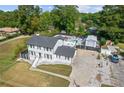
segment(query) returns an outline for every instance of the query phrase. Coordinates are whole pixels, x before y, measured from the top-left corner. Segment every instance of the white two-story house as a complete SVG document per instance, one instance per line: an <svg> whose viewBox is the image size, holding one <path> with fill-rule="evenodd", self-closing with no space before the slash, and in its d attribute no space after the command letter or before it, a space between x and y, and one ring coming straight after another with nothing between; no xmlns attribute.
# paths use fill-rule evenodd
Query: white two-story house
<svg viewBox="0 0 124 93"><path fill-rule="evenodd" d="M32 67L35 67L42 64L67 64L69 65L72 61L75 54L75 48L71 46L66 45L64 44L65 42L64 38L57 37L53 37L39 36L34 36L27 42L28 52L29 63L32 64Z"/></svg>

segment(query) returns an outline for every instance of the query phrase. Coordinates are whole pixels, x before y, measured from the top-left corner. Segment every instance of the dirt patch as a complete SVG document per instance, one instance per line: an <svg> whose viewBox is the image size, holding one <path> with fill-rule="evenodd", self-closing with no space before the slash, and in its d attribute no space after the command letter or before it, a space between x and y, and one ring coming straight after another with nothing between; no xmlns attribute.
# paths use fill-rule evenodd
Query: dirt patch
<svg viewBox="0 0 124 93"><path fill-rule="evenodd" d="M101 74L97 74L96 77L96 81L97 79L100 83L101 79Z"/></svg>

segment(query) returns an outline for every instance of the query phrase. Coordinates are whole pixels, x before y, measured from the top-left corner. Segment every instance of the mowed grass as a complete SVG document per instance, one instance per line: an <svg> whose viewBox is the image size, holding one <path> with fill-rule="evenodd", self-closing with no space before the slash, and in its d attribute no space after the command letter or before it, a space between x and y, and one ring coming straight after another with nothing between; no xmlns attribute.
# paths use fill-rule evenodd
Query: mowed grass
<svg viewBox="0 0 124 93"><path fill-rule="evenodd" d="M57 64L55 65L49 64L51 65L43 65L45 64L38 66L38 68L44 70L52 72L63 75L68 76L69 76L72 70L72 67L68 65Z"/></svg>
<svg viewBox="0 0 124 93"><path fill-rule="evenodd" d="M5 82L0 81L0 87L14 87L12 85L4 83Z"/></svg>
<svg viewBox="0 0 124 93"><path fill-rule="evenodd" d="M117 46L122 49L124 49L124 43L118 43Z"/></svg>
<svg viewBox="0 0 124 93"><path fill-rule="evenodd" d="M16 55L15 52L18 47L25 47L26 46L26 42L28 38L26 36L25 38L17 39L18 40L13 40L4 44L0 45L0 74L5 71L14 64L16 63L15 58Z"/></svg>
<svg viewBox="0 0 124 93"><path fill-rule="evenodd" d="M19 63L18 63L10 68L5 72L4 73L2 76L2 78L8 82L11 82L11 86L18 86L18 84L21 85L33 87L65 87L69 85L69 81L65 80L64 79L53 76L43 73L34 71L30 71L29 69L31 66L31 65L25 62L21 62Z"/></svg>

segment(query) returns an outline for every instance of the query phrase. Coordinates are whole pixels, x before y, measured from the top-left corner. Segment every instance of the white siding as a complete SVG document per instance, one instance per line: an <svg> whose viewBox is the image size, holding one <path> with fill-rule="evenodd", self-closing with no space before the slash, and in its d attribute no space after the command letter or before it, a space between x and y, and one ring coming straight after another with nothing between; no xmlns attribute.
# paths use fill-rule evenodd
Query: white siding
<svg viewBox="0 0 124 93"><path fill-rule="evenodd" d="M64 40L58 40L53 49L45 48L44 47L28 45L28 49L29 53L30 63L33 64L33 63L37 56L38 57L39 57L37 64L37 65L44 64L67 64L67 65L71 64L72 60L72 58L70 58L66 57L66 58L63 56L61 56L57 55L57 56L54 54L56 50L59 46L61 46L65 44L65 45L69 44L70 47L71 42L70 44L67 42L62 41ZM39 52L41 56L40 58L39 56ZM72 45L73 46L74 46L73 42ZM33 52L33 56L32 53L31 52Z"/></svg>
<svg viewBox="0 0 124 93"><path fill-rule="evenodd" d="M92 47L94 47L95 48L97 43L94 41L90 40L86 40L85 46Z"/></svg>

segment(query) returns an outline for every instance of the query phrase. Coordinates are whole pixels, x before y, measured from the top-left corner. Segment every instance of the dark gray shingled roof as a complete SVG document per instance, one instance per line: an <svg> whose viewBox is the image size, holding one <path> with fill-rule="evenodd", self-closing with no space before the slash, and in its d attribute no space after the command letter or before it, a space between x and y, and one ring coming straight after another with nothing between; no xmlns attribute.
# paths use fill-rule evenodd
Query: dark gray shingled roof
<svg viewBox="0 0 124 93"><path fill-rule="evenodd" d="M54 37L38 36L34 35L27 43L29 45L34 45L44 47L53 48L55 45L58 39Z"/></svg>
<svg viewBox="0 0 124 93"><path fill-rule="evenodd" d="M73 58L72 57L74 56L75 50L73 47L65 46L60 46L56 49L55 54L57 55L69 57Z"/></svg>

